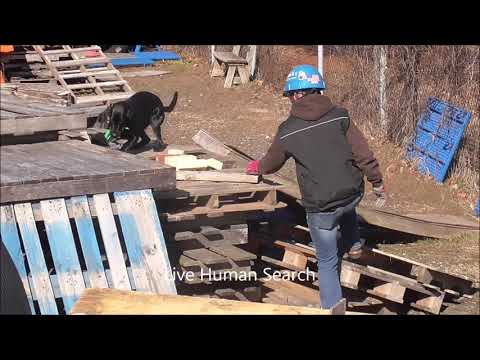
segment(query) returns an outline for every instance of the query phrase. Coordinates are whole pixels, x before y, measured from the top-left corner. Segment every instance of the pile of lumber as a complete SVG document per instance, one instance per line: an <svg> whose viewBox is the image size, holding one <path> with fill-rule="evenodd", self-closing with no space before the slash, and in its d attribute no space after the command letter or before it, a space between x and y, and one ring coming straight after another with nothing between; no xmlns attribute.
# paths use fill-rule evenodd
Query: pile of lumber
<svg viewBox="0 0 480 360"><path fill-rule="evenodd" d="M0 96L2 96L2 100L4 100L6 96L14 96L20 99L24 99L31 102L46 103L61 106L66 106L72 102L67 92L59 85L48 83L5 83L0 86Z"/></svg>
<svg viewBox="0 0 480 360"><path fill-rule="evenodd" d="M85 129L87 126L87 118L96 116L104 110L106 106L92 106L86 107L68 106L68 97L56 85L46 84L18 84L12 85L9 84L1 86L0 91L1 100L0 105L0 135L7 135L11 136L28 135L45 132L55 132L60 130L77 129Z"/></svg>
<svg viewBox="0 0 480 360"><path fill-rule="evenodd" d="M5 70L7 77L11 83L49 83L56 84L57 82L47 65L34 49L32 45L15 45L14 47L15 51L3 57L3 61L5 62Z"/></svg>
<svg viewBox="0 0 480 360"><path fill-rule="evenodd" d="M191 154L185 154L184 150L172 148L168 150L152 156L155 160L167 165L175 167L177 171L177 180L194 181L230 182L239 183L251 183L255 184L259 182L259 177L254 175L247 175L242 168L228 168L229 165L213 157L207 158L201 158L197 155Z"/></svg>

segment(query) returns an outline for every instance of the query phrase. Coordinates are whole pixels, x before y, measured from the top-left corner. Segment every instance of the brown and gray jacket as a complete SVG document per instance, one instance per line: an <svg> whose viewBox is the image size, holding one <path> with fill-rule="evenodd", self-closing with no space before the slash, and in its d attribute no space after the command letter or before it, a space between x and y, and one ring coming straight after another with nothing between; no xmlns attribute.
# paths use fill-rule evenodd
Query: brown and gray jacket
<svg viewBox="0 0 480 360"><path fill-rule="evenodd" d="M331 211L340 206L344 206L363 194L364 190L364 174L374 186L382 185L382 175L377 161L361 132L350 119L347 110L333 105L328 97L318 94L310 94L293 103L289 118L281 124L272 144L267 153L260 161L259 170L261 174L268 174L278 171L291 156L295 159L297 176L304 206L307 212L318 212Z"/></svg>

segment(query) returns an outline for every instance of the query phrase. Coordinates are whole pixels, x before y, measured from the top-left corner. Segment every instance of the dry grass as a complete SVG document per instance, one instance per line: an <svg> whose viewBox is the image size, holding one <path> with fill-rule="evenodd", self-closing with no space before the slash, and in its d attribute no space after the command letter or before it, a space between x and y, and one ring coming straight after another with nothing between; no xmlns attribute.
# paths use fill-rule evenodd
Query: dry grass
<svg viewBox="0 0 480 360"><path fill-rule="evenodd" d="M469 233L446 239L439 239L425 238L411 243L379 244L380 248L391 253L438 268L442 271L458 275L462 275L475 280L477 289L480 285L480 240L478 234Z"/></svg>

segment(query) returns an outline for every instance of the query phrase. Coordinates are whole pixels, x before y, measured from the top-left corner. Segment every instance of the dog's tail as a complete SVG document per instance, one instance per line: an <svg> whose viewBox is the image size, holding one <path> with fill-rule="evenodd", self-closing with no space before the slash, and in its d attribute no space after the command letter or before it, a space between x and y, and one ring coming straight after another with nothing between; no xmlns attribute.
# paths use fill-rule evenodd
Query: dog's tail
<svg viewBox="0 0 480 360"><path fill-rule="evenodd" d="M176 104L178 96L178 92L175 92L171 102L168 106L164 108L164 112L172 112Z"/></svg>

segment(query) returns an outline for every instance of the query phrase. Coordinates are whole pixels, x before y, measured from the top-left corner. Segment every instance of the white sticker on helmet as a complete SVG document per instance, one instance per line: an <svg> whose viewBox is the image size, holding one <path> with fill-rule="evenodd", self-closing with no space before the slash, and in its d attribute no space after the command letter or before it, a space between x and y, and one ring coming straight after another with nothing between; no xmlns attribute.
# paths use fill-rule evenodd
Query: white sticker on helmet
<svg viewBox="0 0 480 360"><path fill-rule="evenodd" d="M307 80L307 76L305 72L301 71L298 74L298 79L301 80Z"/></svg>

